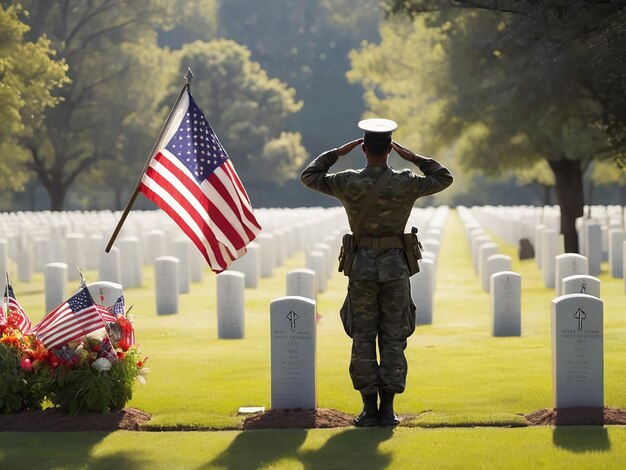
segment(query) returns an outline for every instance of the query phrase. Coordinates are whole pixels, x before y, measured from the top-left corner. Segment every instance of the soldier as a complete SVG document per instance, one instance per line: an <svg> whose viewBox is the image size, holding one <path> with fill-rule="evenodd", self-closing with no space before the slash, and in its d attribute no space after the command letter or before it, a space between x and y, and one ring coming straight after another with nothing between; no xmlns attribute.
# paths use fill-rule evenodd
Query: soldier
<svg viewBox="0 0 626 470"><path fill-rule="evenodd" d="M419 198L439 192L451 185L453 179L451 173L436 161L416 154L392 140L391 133L398 127L395 122L385 119L369 119L359 122L359 128L365 131L363 137L321 154L301 173L301 181L307 187L339 199L345 208L354 238L353 262L349 257L343 273L349 273L348 293L341 309L341 316L346 332L353 340L349 372L355 389L362 393L363 410L355 419L355 426L396 426L399 421L393 410L394 395L405 390L407 365L404 353L408 338L415 330L415 306L411 297L408 265L403 242L403 234L414 203ZM346 155L360 144L368 164L363 169L328 173L330 167L342 156ZM392 148L403 159L416 165L425 176L418 176L409 169L398 171L389 168L387 161ZM377 361L376 345L377 337L381 362Z"/></svg>

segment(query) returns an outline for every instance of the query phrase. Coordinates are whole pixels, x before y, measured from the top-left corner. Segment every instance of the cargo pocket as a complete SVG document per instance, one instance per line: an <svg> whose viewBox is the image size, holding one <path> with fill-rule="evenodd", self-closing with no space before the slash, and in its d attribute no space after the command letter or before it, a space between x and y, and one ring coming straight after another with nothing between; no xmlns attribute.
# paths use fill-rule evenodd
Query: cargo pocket
<svg viewBox="0 0 626 470"><path fill-rule="evenodd" d="M340 310L340 317L345 331L348 336L352 339L352 311L350 299L350 286L348 286L347 294L343 304Z"/></svg>
<svg viewBox="0 0 626 470"><path fill-rule="evenodd" d="M405 298L407 298L407 302L405 304L403 315L402 330L404 338L408 338L410 336L414 333L416 326L416 307L412 299L410 289L410 284L409 284Z"/></svg>
<svg viewBox="0 0 626 470"><path fill-rule="evenodd" d="M409 296L409 301L407 307L403 310L405 311L403 324L405 333L406 333L404 337L407 338L412 335L415 330L415 311L417 310L413 302L413 298L412 300Z"/></svg>

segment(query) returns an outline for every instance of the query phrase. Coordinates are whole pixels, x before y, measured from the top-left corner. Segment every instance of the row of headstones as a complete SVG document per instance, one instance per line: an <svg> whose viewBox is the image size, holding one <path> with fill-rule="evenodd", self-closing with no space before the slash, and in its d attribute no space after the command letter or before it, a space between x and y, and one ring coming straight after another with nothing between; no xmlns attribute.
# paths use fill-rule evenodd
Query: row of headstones
<svg viewBox="0 0 626 470"><path fill-rule="evenodd" d="M542 263L545 270L554 261L554 276L549 276L557 287L557 297L552 301L551 314L552 374L553 404L554 408L581 407L604 407L603 330L603 303L599 296L599 280L587 275L587 259L579 254L565 254L555 255L562 240L554 236L554 229L546 229L542 234ZM490 283L493 336L521 334L521 275L505 271L491 275ZM461 207L459 212L466 228L474 257L480 242L471 240L483 236L481 225L473 215L473 211ZM490 230L504 221L497 218L489 218Z"/></svg>
<svg viewBox="0 0 626 470"><path fill-rule="evenodd" d="M11 275L27 283L33 272L42 272L45 265L51 262L63 262L71 266L79 266L83 269L99 269L105 271L103 277L107 279L115 278L115 282L123 282L127 288L142 282L137 273L142 265L151 265L158 257L169 256L182 257L181 253L188 249L183 241L187 239L177 225L162 211L132 211L113 246L120 249L120 256L124 261L119 270L115 268L115 249L110 259L103 258L104 236L109 234L117 221L117 214L109 211L95 212L34 212L6 213L0 214L0 241L6 241L5 249L0 249L0 268L7 268ZM302 208L298 209L260 209L254 212L263 225L265 234L271 234L279 241L275 253L278 262L309 245L313 240L318 241L331 228L339 208L328 210L320 208ZM16 270L8 263L9 259L15 262ZM76 279L74 272L70 271L70 280ZM319 223L323 219L327 219L325 223ZM191 263L198 257L193 256ZM125 267L128 262L131 266Z"/></svg>
<svg viewBox="0 0 626 470"><path fill-rule="evenodd" d="M625 219L626 209L621 206L585 206L585 217L577 218L576 225L579 241L579 253L588 258L589 274L596 275L600 274L602 261L608 261L610 274L615 278L625 278L625 256L626 228ZM522 239L532 240L537 263L540 268L542 262L541 249L544 230L559 234L560 226L555 226L554 221L560 222L560 215L557 208L549 208L549 217L545 216L546 208L531 208L523 206L472 207L472 212L477 220L510 244L518 245ZM552 273L545 273L547 278ZM548 284L552 283L548 278Z"/></svg>
<svg viewBox="0 0 626 470"><path fill-rule="evenodd" d="M587 407L603 408L604 403L603 332L603 305L600 299L585 294L573 294L559 297L552 302L551 314L552 334L552 374L553 404L554 408ZM291 409L295 408L312 409L317 407L316 387L316 301L300 296L287 296L274 300L270 305L271 359L271 408L276 409Z"/></svg>
<svg viewBox="0 0 626 470"><path fill-rule="evenodd" d="M485 231L482 224L474 215L473 210L460 206L457 210L463 224L471 255L475 275L477 275L483 290L490 294L491 319L491 330L493 336L521 336L521 274L512 271L511 257L499 253L498 246Z"/></svg>
<svg viewBox="0 0 626 470"><path fill-rule="evenodd" d="M250 272L254 273L257 269L250 269L257 263L249 261L258 259L258 257L250 257L248 252L243 258L249 258L245 263L233 263L230 269L219 274L216 279L218 331L218 337L224 339L243 338L243 330L245 310L245 288L251 287L247 282ZM303 296L315 301L317 294L325 291L327 280L332 276L335 263L332 259L338 251L338 243L326 238L326 243L316 243L306 255L308 267L288 271L286 281L286 296ZM415 303L419 306L416 320L418 324L432 324L432 312L436 258L443 228L449 211L446 206L430 213L430 226L426 233L431 237L425 240L424 244L433 251L424 251L424 258L420 263L423 269L411 278L412 292ZM157 301L157 313L162 314L176 313L174 308L160 308ZM176 293L171 293L167 299L171 299ZM332 235L339 239L340 233ZM409 222L416 222L416 218L412 218Z"/></svg>
<svg viewBox="0 0 626 470"><path fill-rule="evenodd" d="M599 209L606 209L605 215L602 219L611 225L600 225L596 219L578 218L576 222L579 238L580 253L586 258L586 267L583 271L575 270L571 274L577 273L596 276L601 272L601 264L604 259L608 260L609 271L612 277L624 279L624 289L626 293L626 231L621 224L620 214L621 206L610 206L606 208L599 206L591 206L591 214L603 213ZM533 227L532 247L528 250L535 259L537 267L543 271L544 285L550 288L556 288L558 293L561 288L561 281L564 276L557 272L558 262L567 264L576 262L557 258L564 253L562 237L557 230L547 227L542 224L538 224ZM497 212L492 208L472 208L473 213L482 214L484 222L490 229L496 232L500 226L519 216L520 211L519 207L498 207ZM528 242L524 240L515 240L514 243L520 243L520 259L522 259L523 244ZM504 217L507 212L517 215ZM485 218L485 212L491 216ZM600 248L604 246L608 246L606 250Z"/></svg>

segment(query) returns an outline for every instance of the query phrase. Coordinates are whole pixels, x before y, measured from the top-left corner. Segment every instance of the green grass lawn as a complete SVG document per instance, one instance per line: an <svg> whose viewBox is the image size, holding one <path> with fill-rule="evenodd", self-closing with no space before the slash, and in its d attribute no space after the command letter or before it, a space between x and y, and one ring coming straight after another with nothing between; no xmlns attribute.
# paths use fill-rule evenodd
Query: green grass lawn
<svg viewBox="0 0 626 470"><path fill-rule="evenodd" d="M619 427L500 428L471 426L482 425L519 426L525 423L523 415L538 409L551 407L550 303L555 291L543 287L542 277L533 260L517 261L516 247L499 243L501 252L513 258L513 270L522 274L522 337L491 338L489 295L483 292L472 266L460 218L451 210L437 264L437 286L432 326L418 326L407 347L409 370L406 392L397 397L396 411L405 417L403 425L393 431L352 429L281 431L236 431L242 420L236 413L240 406L270 405L269 302L285 294L285 272L304 266L303 252L292 257L268 279L261 279L258 289L246 289L245 340L217 340L215 276L207 271L203 283L192 284L191 292L181 296L179 315L156 316L152 268L145 269L145 287L125 290L127 305L134 304L136 334L152 371L145 386L138 385L130 405L153 414L147 430L202 427L220 432L60 433L0 433L0 468L11 468L14 459L45 463L44 468L156 467L183 468L326 468L437 467L510 468L584 466L617 466L626 459L626 431ZM360 409L360 397L352 388L348 373L350 341L344 333L337 313L345 294L346 279L337 272L318 299L317 386L318 406L356 414ZM626 408L626 300L623 280L612 279L604 262L601 276L605 324L605 405ZM17 297L35 322L43 316L42 275L37 275L31 283L14 283ZM97 273L86 272L87 281L96 280Z"/></svg>

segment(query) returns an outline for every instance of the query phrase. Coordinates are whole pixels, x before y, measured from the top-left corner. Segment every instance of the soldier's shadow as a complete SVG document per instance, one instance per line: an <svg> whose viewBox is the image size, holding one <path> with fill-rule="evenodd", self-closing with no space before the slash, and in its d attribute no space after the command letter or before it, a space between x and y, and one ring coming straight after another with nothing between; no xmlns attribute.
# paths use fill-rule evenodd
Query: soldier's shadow
<svg viewBox="0 0 626 470"><path fill-rule="evenodd" d="M378 448L381 443L391 438L393 434L393 428L376 428L362 429L350 428L329 438L323 446L317 450L300 452L299 457L305 468L309 469L322 468L337 468L338 456L342 463L349 462L350 468L369 469L380 469L387 468L390 464L392 459L391 454L382 453Z"/></svg>
<svg viewBox="0 0 626 470"><path fill-rule="evenodd" d="M214 459L201 468L222 468L236 470L253 470L276 462L283 458L296 456L299 448L306 439L307 430L301 429L291 429L287 430L249 430L240 432L228 448Z"/></svg>
<svg viewBox="0 0 626 470"><path fill-rule="evenodd" d="M553 432L553 443L557 446L576 453L593 452L605 452L610 450L611 445L606 427L595 425L589 425L587 426L556 426Z"/></svg>

